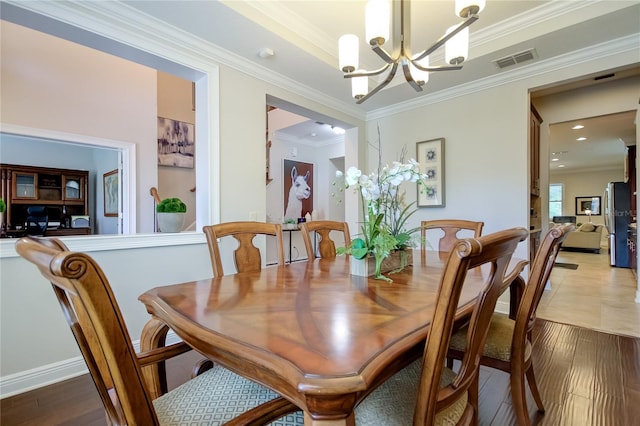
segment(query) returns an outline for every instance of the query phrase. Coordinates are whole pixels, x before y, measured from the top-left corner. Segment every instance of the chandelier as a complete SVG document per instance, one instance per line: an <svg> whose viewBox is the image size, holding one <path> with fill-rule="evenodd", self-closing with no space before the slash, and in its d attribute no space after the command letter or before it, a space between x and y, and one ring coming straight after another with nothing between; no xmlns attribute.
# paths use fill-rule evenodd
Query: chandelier
<svg viewBox="0 0 640 426"><path fill-rule="evenodd" d="M391 16L390 0L368 0L365 15L366 38L372 49L385 63L381 68L372 71L358 70L358 36L351 34L342 35L339 40L339 67L344 73L344 77L352 80L352 95L360 105L391 82L400 66L407 82L418 92L422 91L422 86L428 81L429 72L436 71L460 70L468 54L468 27L478 19L478 13L484 8L485 0L455 0L455 11L464 21L449 28L444 35L425 50L413 55L411 50L410 1L400 0L393 0L393 16ZM429 66L429 55L445 44L445 59L449 66ZM387 78L368 92L368 77L381 74L388 70ZM389 37L389 25L393 17L393 50L391 54L381 47Z"/></svg>

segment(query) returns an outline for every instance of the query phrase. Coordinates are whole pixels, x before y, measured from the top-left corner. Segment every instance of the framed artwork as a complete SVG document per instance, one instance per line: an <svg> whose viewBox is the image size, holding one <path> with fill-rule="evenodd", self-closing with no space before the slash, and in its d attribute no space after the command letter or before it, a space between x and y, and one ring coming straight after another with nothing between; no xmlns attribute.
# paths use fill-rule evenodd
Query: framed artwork
<svg viewBox="0 0 640 426"><path fill-rule="evenodd" d="M445 186L444 153L444 138L439 138L416 143L416 152L417 160L420 165L421 172L426 175L425 185L417 184L417 207L445 207Z"/></svg>
<svg viewBox="0 0 640 426"><path fill-rule="evenodd" d="M158 165L163 166L190 168L194 168L195 148L194 124L161 117L157 117L157 121Z"/></svg>
<svg viewBox="0 0 640 426"><path fill-rule="evenodd" d="M601 196L585 196L583 197L575 197L576 209L576 216L580 215L593 216L597 216L601 215Z"/></svg>
<svg viewBox="0 0 640 426"><path fill-rule="evenodd" d="M297 219L303 217L308 213L311 214L313 210L313 186L314 164L284 159L283 162L283 188L284 212L283 219Z"/></svg>
<svg viewBox="0 0 640 426"><path fill-rule="evenodd" d="M104 217L118 217L118 196L119 192L118 169L103 174L104 212Z"/></svg>

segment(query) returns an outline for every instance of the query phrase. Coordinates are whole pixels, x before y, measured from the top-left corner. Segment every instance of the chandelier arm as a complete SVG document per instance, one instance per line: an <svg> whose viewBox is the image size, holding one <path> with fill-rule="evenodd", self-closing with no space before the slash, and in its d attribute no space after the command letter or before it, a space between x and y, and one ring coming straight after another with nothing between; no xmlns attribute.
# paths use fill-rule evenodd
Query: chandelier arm
<svg viewBox="0 0 640 426"><path fill-rule="evenodd" d="M356 101L357 104L361 104L387 85L391 82L396 72L398 67L398 63L396 61L393 65L386 79L368 93L363 97Z"/></svg>
<svg viewBox="0 0 640 426"><path fill-rule="evenodd" d="M445 71L458 70L462 69L463 65L441 66L429 66L425 67L419 64L420 63L416 60L410 60L413 65L418 69L420 70L429 72L434 71Z"/></svg>
<svg viewBox="0 0 640 426"><path fill-rule="evenodd" d="M418 61L429 55L435 51L458 33L465 28L469 26L479 18L477 14L472 14L464 21L459 24L454 30L449 33L444 35L437 40L433 45L413 58L413 60Z"/></svg>
<svg viewBox="0 0 640 426"><path fill-rule="evenodd" d="M384 50L379 44L374 44L376 45L371 45L371 49L384 61L388 64L392 64L392 63L396 62L389 54L389 53Z"/></svg>
<svg viewBox="0 0 640 426"><path fill-rule="evenodd" d="M352 72L344 75L343 77L345 78L366 77L378 75L390 68L389 67L393 64L389 63L376 70L370 71L363 70L357 71Z"/></svg>
<svg viewBox="0 0 640 426"><path fill-rule="evenodd" d="M402 66L404 76L406 81L413 87L416 92L419 92L423 90L420 84L417 83L414 79L411 73L409 66L409 62L407 61L403 61Z"/></svg>

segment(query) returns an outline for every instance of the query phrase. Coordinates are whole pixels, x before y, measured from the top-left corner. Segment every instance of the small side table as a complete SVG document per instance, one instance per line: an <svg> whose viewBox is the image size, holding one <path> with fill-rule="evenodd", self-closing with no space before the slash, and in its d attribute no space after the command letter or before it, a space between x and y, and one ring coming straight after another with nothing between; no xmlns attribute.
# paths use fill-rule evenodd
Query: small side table
<svg viewBox="0 0 640 426"><path fill-rule="evenodd" d="M289 234L289 251L288 262L285 261L285 263L292 263L292 232L299 232L300 230L297 226L296 228L286 229L282 229L283 232L288 232Z"/></svg>

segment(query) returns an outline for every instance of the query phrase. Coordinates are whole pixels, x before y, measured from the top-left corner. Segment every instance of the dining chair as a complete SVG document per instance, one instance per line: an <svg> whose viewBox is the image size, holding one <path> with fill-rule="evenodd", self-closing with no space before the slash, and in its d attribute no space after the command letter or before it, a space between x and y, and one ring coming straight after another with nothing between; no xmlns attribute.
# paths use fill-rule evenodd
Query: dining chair
<svg viewBox="0 0 640 426"><path fill-rule="evenodd" d="M463 239L456 242L448 258L441 280L435 307L422 357L391 377L371 393L356 407L355 420L356 425L438 425L477 424L478 410L478 395L479 353L484 344L492 314L501 291L520 273L520 269L507 271L514 251L519 243L527 238L529 232L523 228L513 228L478 238ZM487 264L485 286L476 299L466 336L470 350L466 353L457 372L444 366L460 297L466 276L472 269Z"/></svg>
<svg viewBox="0 0 640 426"><path fill-rule="evenodd" d="M574 228L574 223L551 228L546 234L537 252L530 270L528 281L524 287L514 320L505 314L493 313L480 363L486 366L510 373L510 385L513 409L519 426L529 425L530 421L526 400L525 375L540 413L544 413L545 409L536 383L532 361L532 343L531 334L536 318L536 310L556 259L561 243ZM453 334L447 357L451 360L464 358L469 347L466 337L467 330L463 328Z"/></svg>
<svg viewBox="0 0 640 426"><path fill-rule="evenodd" d="M102 400L110 425L176 425L189 420L204 424L220 424L223 420L232 425L267 424L299 409L279 395L264 387L241 377L221 367L215 367L154 400L150 396L143 371L144 367L186 352L192 348L182 342L141 353L136 353L124 320L106 276L95 260L85 253L66 251L60 241L27 236L18 240L15 247L18 254L38 267L41 273L51 284Z"/></svg>
<svg viewBox="0 0 640 426"><path fill-rule="evenodd" d="M276 241L276 247L279 265L285 265L284 257L282 229L280 224L251 221L238 221L204 226L203 228L209 248L214 277L219 277L224 275L224 273L218 239L229 236L234 237L237 241L238 245L233 254L234 262L237 272L256 271L262 269L262 258L259 249L254 245L253 241L256 235L270 235L275 237Z"/></svg>
<svg viewBox="0 0 640 426"><path fill-rule="evenodd" d="M474 239L481 236L484 223L485 222L456 219L441 219L437 220L421 221L421 247L424 251L427 243L426 237L427 237L428 230L439 230L444 233L439 240L438 245L438 250L442 252L449 252L453 247L459 238L458 233L463 230L472 231Z"/></svg>
<svg viewBox="0 0 640 426"><path fill-rule="evenodd" d="M336 248L334 240L331 237L331 233L341 233L344 241L344 247L349 249L351 243L349 228L347 222L334 221L328 220L317 220L319 221L303 222L300 226L305 247L307 253L308 259L312 259L316 257L325 258L336 257ZM317 243L318 247L317 251L315 250L311 235L314 231L319 239Z"/></svg>

